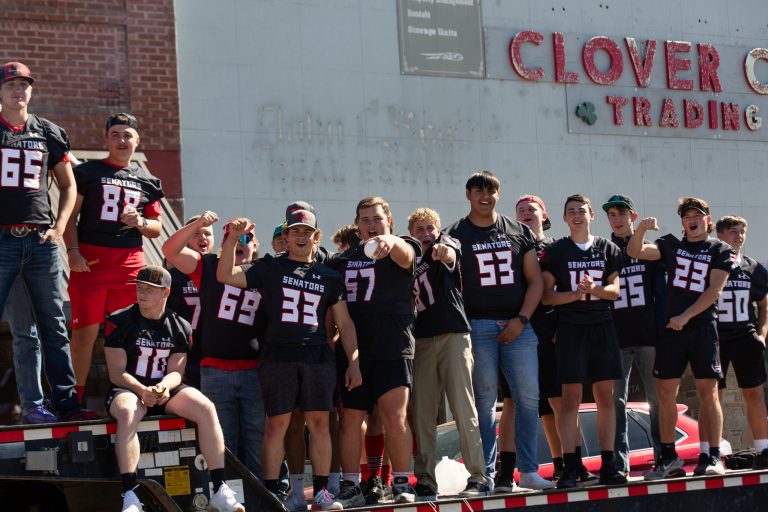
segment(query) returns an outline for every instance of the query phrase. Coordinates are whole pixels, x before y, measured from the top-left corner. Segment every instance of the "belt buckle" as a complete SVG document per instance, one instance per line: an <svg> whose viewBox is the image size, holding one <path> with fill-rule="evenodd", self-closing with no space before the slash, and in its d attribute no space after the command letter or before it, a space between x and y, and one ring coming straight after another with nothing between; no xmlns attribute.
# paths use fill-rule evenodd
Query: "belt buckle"
<svg viewBox="0 0 768 512"><path fill-rule="evenodd" d="M30 233L32 230L27 226L15 226L10 228L10 234L15 237L23 237Z"/></svg>

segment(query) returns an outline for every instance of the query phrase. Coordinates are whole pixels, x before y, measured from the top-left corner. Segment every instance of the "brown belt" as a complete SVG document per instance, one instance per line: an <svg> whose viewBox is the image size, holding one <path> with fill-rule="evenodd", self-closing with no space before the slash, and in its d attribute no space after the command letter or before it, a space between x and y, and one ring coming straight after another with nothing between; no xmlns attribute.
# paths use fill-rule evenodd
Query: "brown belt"
<svg viewBox="0 0 768 512"><path fill-rule="evenodd" d="M12 236L17 237L24 237L31 233L44 229L40 226L30 225L13 225L11 226L0 226L0 228L8 231Z"/></svg>

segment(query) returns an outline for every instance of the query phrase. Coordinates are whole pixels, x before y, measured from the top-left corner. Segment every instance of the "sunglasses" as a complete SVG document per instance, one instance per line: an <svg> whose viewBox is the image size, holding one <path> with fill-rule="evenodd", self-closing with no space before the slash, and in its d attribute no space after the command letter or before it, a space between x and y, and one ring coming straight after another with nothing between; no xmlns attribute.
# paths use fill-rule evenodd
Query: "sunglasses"
<svg viewBox="0 0 768 512"><path fill-rule="evenodd" d="M246 245L254 239L254 235L252 233L248 233L243 235L239 237L239 241L242 245Z"/></svg>

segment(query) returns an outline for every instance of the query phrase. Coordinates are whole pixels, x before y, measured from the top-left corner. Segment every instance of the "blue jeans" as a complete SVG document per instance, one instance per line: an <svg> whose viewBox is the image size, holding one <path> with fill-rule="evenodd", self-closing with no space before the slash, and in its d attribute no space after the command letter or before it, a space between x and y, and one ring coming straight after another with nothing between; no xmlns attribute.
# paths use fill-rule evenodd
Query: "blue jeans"
<svg viewBox="0 0 768 512"><path fill-rule="evenodd" d="M44 396L40 378L41 366L41 353L36 322L34 316L32 303L27 289L22 279L17 277L10 291L6 303L5 316L9 323L12 336L13 360L18 391L21 403L22 414L26 414L36 407L44 405Z"/></svg>
<svg viewBox="0 0 768 512"><path fill-rule="evenodd" d="M661 453L661 445L658 414L658 403L656 389L656 381L653 374L655 347L629 347L621 349L622 364L624 371L624 378L614 382L614 398L616 413L616 433L614 450L617 470L629 472L629 452L630 448L628 440L626 406L630 378L633 360L638 368L650 409L651 434L655 461Z"/></svg>
<svg viewBox="0 0 768 512"><path fill-rule="evenodd" d="M512 398L515 402L515 431L518 468L520 472L534 472L538 470L537 453L538 407L539 403L537 338L530 325L526 325L518 338L513 342L506 344L497 341L496 337L502 330L497 320L483 319L471 319L471 336L474 365L472 376L487 475L493 477L495 470L495 464L497 456L497 442L495 412L499 386L498 370L502 370L510 388Z"/></svg>
<svg viewBox="0 0 768 512"><path fill-rule="evenodd" d="M78 407L79 403L74 389L75 379L72 367L68 335L63 308L63 284L58 246L50 241L40 244L42 234L34 231L23 237L15 237L4 228L0 228L0 312L4 309L15 281L20 276L31 300L33 317L37 322L37 327L44 358L44 366L51 392L51 407L61 417ZM14 354L20 396L26 401L35 400L40 388L40 357L25 359L22 354L30 347L24 347L21 354ZM14 325L23 330L27 329L23 319L19 320L18 315L26 308L15 299L8 312ZM14 352L23 341L14 339Z"/></svg>
<svg viewBox="0 0 768 512"><path fill-rule="evenodd" d="M256 477L261 478L261 446L264 433L265 412L257 370L223 370L203 365L200 369L201 379L201 391L214 403L223 433L225 445Z"/></svg>

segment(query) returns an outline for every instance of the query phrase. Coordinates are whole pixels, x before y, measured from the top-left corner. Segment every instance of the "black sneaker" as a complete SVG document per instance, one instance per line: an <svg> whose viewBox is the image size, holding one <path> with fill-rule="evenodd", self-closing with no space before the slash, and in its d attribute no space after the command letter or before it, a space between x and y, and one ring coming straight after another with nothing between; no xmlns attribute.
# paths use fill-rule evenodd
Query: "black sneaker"
<svg viewBox="0 0 768 512"><path fill-rule="evenodd" d="M338 496L336 496L336 501L342 505L344 509L360 507L364 506L366 503L359 486L354 482L346 480L342 480Z"/></svg>
<svg viewBox="0 0 768 512"><path fill-rule="evenodd" d="M474 498L488 496L491 492L489 486L481 483L470 481L467 485L464 490L459 493L459 497L466 498Z"/></svg>
<svg viewBox="0 0 768 512"><path fill-rule="evenodd" d="M368 480L364 488L363 494L365 499L365 504L370 505L377 504L385 497L386 493L385 487L380 476L376 475L372 475Z"/></svg>
<svg viewBox="0 0 768 512"><path fill-rule="evenodd" d="M619 485L627 483L627 477L617 470L613 464L609 464L611 465L601 467L600 472L599 483L602 485Z"/></svg>
<svg viewBox="0 0 768 512"><path fill-rule="evenodd" d="M401 478L395 478L392 488L395 503L399 504L404 503L414 503L416 496L416 492L410 484L406 476Z"/></svg>
<svg viewBox="0 0 768 512"><path fill-rule="evenodd" d="M704 476L709 465L710 461L710 457L708 454L700 453L699 455L698 462L697 466L693 469L693 476Z"/></svg>
<svg viewBox="0 0 768 512"><path fill-rule="evenodd" d="M435 490L425 484L417 483L415 487L416 501L420 502L431 501L437 501L437 495Z"/></svg>
<svg viewBox="0 0 768 512"><path fill-rule="evenodd" d="M515 492L516 488L516 484L511 476L503 476L499 472L494 479L494 483L493 494L504 494L511 493Z"/></svg>
<svg viewBox="0 0 768 512"><path fill-rule="evenodd" d="M756 470L768 469L768 448L763 450L759 453L755 455L753 465L753 469Z"/></svg>
<svg viewBox="0 0 768 512"><path fill-rule="evenodd" d="M577 479L577 483L578 487L588 487L597 484L599 480L597 476L592 473L582 464L581 466L576 469L578 475Z"/></svg>
<svg viewBox="0 0 768 512"><path fill-rule="evenodd" d="M580 472L580 468L564 468L560 477L557 482L556 489L567 489L576 488L579 486Z"/></svg>

